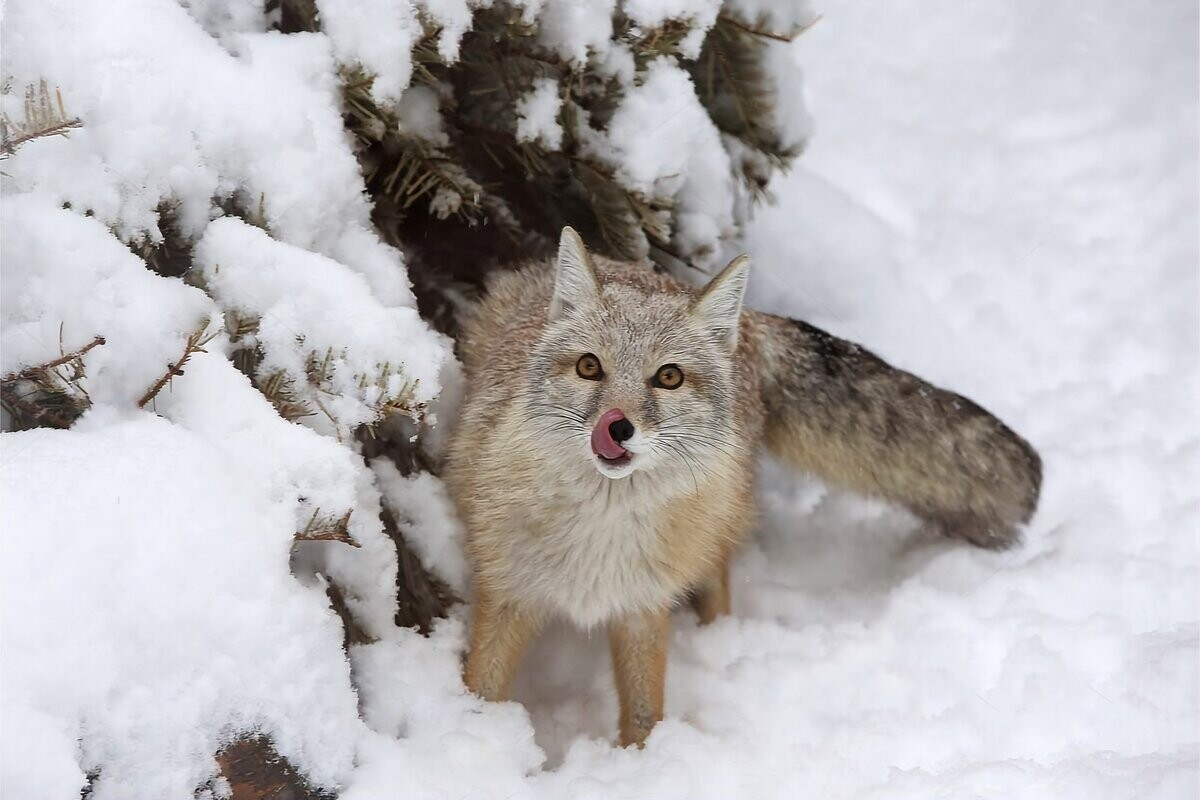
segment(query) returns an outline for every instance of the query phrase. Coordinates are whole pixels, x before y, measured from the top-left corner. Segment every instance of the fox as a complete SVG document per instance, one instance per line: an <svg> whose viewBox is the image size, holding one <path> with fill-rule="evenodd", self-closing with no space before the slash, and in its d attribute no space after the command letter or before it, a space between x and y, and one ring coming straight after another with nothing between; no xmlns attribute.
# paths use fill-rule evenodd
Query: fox
<svg viewBox="0 0 1200 800"><path fill-rule="evenodd" d="M607 628L619 706L618 744L641 747L663 714L670 613L689 602L703 625L731 612L729 564L755 523L755 478L763 449L794 468L837 486L905 506L941 533L991 550L1013 546L1038 505L1042 462L1032 446L980 405L892 366L860 345L836 337L807 323L743 308L751 260L739 255L699 290L649 266L591 255L573 228L563 228L556 257L493 276L483 297L464 318L458 344L465 380L459 423L447 446L444 476L464 527L474 595L464 675L466 689L488 701L508 701L523 652L549 619L563 619L583 629Z"/></svg>

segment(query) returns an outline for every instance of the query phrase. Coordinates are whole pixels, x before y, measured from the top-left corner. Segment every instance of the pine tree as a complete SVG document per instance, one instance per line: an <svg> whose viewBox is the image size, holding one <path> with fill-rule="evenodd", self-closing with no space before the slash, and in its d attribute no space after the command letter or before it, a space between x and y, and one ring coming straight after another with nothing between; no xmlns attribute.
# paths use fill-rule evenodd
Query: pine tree
<svg viewBox="0 0 1200 800"><path fill-rule="evenodd" d="M444 330L454 330L449 289L477 290L489 271L549 254L563 225L575 226L594 250L619 259L645 259L677 272L696 266L691 256L672 245L679 219L672 198L631 190L614 173L614 168L590 152L584 137L603 130L622 100L622 83L593 59L581 64L566 59L540 41L538 25L527 20L521 8L503 2L476 11L455 60L443 58L436 43L442 31L431 22L413 51L413 88L436 99L443 135L435 140L406 130L396 107L377 102L372 93L373 76L353 66L344 73L345 122L358 142L358 154L375 209L374 222L387 241L406 250L410 274L424 314ZM685 21L669 21L658 29L644 31L618 9L614 14L612 42L629 49L639 82L651 62L663 58L676 59L693 80L699 100L720 132L737 178L752 202L766 199L766 185L775 172L786 169L802 148L802 138L781 131L775 112L776 85L764 62L767 48L791 41L806 27L798 23L773 31L767 19L746 19L733 2L726 4L705 36L698 57L688 59L682 46L693 28ZM562 140L555 148L520 136L520 102L545 81L559 93ZM319 30L321 16L311 0L278 0L283 30ZM800 3L791 16L811 25Z"/></svg>

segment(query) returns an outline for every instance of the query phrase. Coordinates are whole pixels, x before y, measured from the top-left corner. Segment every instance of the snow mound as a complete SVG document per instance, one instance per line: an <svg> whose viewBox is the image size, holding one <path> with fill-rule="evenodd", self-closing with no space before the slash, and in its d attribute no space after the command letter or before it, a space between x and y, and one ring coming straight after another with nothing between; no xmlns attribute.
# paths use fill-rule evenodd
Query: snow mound
<svg viewBox="0 0 1200 800"><path fill-rule="evenodd" d="M341 653L341 628L320 587L303 587L287 569L295 524L288 509L263 497L252 474L201 436L148 414L84 431L33 431L6 435L0 490L3 494L3 652L4 695L3 734L5 797L24 798L77 795L86 770L101 770L93 798L189 797L215 773L214 752L237 733L261 731L271 736L281 754L300 763L319 785L335 785L349 776L361 727L348 667Z"/></svg>
<svg viewBox="0 0 1200 800"><path fill-rule="evenodd" d="M683 252L696 257L700 264L715 264L720 240L735 233L734 207L736 194L729 156L723 148L719 131L698 99L690 76L671 59L661 58L648 65L642 83L629 89L609 122L603 144L597 145L597 155L615 167L618 180L626 187L645 196L666 198L678 205L676 239Z"/></svg>
<svg viewBox="0 0 1200 800"><path fill-rule="evenodd" d="M198 329L220 326L218 308L199 290L153 274L98 221L58 208L41 197L5 197L0 254L4 262L4 292L0 304L4 345L0 361L0 373L7 375L78 350L98 335L106 342L85 355L87 393L98 403L136 403L183 353L188 336Z"/></svg>
<svg viewBox="0 0 1200 800"><path fill-rule="evenodd" d="M255 370L263 382L279 374L296 401L307 406L306 422L346 440L358 425L374 423L394 407L415 412L438 391L438 374L449 345L431 332L411 305L389 306L375 297L366 279L337 261L272 239L264 232L237 219L227 218L211 222L195 250L194 262L201 281L214 300L241 320L256 321L252 332L246 333L239 344L257 348L263 357Z"/></svg>
<svg viewBox="0 0 1200 800"><path fill-rule="evenodd" d="M561 147L563 131L557 120L562 104L557 81L547 78L542 78L535 81L533 89L517 101L518 125L516 135L518 141L538 141L549 150L557 150Z"/></svg>

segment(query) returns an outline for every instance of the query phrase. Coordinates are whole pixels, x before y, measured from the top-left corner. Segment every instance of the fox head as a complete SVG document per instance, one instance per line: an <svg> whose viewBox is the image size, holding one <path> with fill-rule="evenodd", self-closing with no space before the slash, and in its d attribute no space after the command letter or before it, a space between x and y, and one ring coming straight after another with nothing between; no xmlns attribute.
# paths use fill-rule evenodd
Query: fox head
<svg viewBox="0 0 1200 800"><path fill-rule="evenodd" d="M620 479L641 471L693 481L715 462L741 448L733 427L737 377L735 362L742 302L749 270L749 259L739 256L699 292L654 291L598 273L577 232L564 227L559 247L548 319L527 365L524 417L544 446L551 439L556 457L591 464L605 478Z"/></svg>

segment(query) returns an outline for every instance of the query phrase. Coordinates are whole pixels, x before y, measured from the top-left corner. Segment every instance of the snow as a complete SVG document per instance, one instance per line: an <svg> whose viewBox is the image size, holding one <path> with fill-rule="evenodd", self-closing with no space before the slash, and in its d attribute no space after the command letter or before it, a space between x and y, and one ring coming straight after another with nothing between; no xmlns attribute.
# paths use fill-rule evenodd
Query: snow
<svg viewBox="0 0 1200 800"><path fill-rule="evenodd" d="M689 30L679 43L679 51L685 58L694 59L698 57L706 34L713 25L721 9L721 0L622 0L622 10L629 19L643 30L648 31L656 29L671 21L684 22Z"/></svg>
<svg viewBox="0 0 1200 800"><path fill-rule="evenodd" d="M266 20L262 12L261 3L256 0L181 0L180 5L184 6L207 32L222 39L232 33L251 32L260 32L266 30Z"/></svg>
<svg viewBox="0 0 1200 800"><path fill-rule="evenodd" d="M465 693L459 675L469 609L459 605L427 638L392 624L397 559L377 519L382 496L429 569L467 596L460 530L438 481L363 459L317 419L286 423L227 358L236 346L221 329L227 311L263 317L258 334L271 361L294 372L309 346L338 358L331 403L365 419L377 399L350 376L400 363L450 427L459 376L446 343L417 320L400 253L378 241L339 112L335 69L361 60L414 136L437 137L436 96L407 86L407 3L320 5L328 34L268 35L246 3L122 0L97 6L45 0L5 5L4 73L18 87L44 76L85 124L68 138L33 142L4 162L2 370L6 373L107 337L84 357L92 408L71 430L4 433L0 515L0 747L5 798L74 796L99 766L92 798L186 798L215 775L214 750L239 734L262 730L311 780L349 800L380 797L581 798L1183 798L1198 794L1200 429L1193 405L1200 389L1197 13L1193 4L960 4L825 0L822 21L771 57L803 68L817 130L810 147L738 244L754 258L749 304L804 318L982 403L1035 443L1047 465L1043 501L1021 548L997 555L930 538L910 515L766 465L760 530L734 566L734 615L702 629L686 610L674 615L665 719L642 751L614 748L616 706L604 636L554 628L527 655L513 704L485 703ZM636 86L625 50L608 45L613 4L523 3L550 45L577 59L605 59L629 88L600 147L627 186L676 198L688 216L678 244L719 265L717 238L732 226L737 200L717 138L686 74L669 60L655 61ZM164 201L200 246L203 289L149 272L121 241L156 235ZM143 411L135 403L205 320L218 335ZM342 653L341 628L324 595L331 579L375 640ZM316 511L348 522L358 546L292 540ZM791 64L781 113L808 129ZM449 2L421 6L453 22L470 6ZM642 2L621 7L674 16L682 4ZM218 210L231 197L265 232ZM462 35L447 24L439 48Z"/></svg>
<svg viewBox="0 0 1200 800"><path fill-rule="evenodd" d="M406 543L414 549L423 564L431 573L445 582L458 597L470 597L469 570L465 555L465 536L455 514L453 505L442 482L430 473L417 473L403 477L392 462L381 458L372 461L371 466L377 475L384 492L387 506L395 512L397 520L405 535Z"/></svg>
<svg viewBox="0 0 1200 800"><path fill-rule="evenodd" d="M257 331L245 337L247 345L257 344L263 356L257 370L260 379L281 372L297 400L306 404L310 415L304 421L344 439L359 425L381 419L388 404L402 403L415 409L432 398L438 389L438 376L448 345L426 328L409 294L404 305L387 306L374 296L365 278L335 260L273 240L264 232L237 219L225 218L211 222L195 250L194 263L202 283L216 302L241 318L258 319ZM314 363L322 375L312 377ZM413 347L416 358L407 355Z"/></svg>
<svg viewBox="0 0 1200 800"><path fill-rule="evenodd" d="M373 233L359 169L342 123L335 63L325 36L264 34L242 5L191 4L128 0L91 9L68 3L10 3L5 7L5 84L20 87L45 77L84 124L71 137L32 141L4 163L2 365L4 374L59 357L103 336L83 358L86 375L73 391L92 405L71 431L4 434L2 715L0 792L12 798L76 795L95 768L94 798L188 797L215 775L214 752L239 735L262 732L318 786L344 784L372 732L359 718L338 620L329 609L325 582L336 581L356 618L370 634L392 633L397 556L379 521L379 488L360 456L335 438L284 420L233 364L221 306L263 315L258 332L280 359L301 345L270 325L321 296L320 311L296 327L331 357L331 385L322 387L327 407L362 414L407 383L417 404L436 396L450 346L418 319L400 254ZM161 240L160 210L169 208L181 234L223 259L205 290L151 272L125 244ZM182 355L189 336L203 329L213 337L141 411L138 402ZM310 522L343 519L354 544L292 541ZM271 235L233 219L216 219L230 200ZM231 301L216 290L234 285L246 293Z"/></svg>
<svg viewBox="0 0 1200 800"><path fill-rule="evenodd" d="M396 106L399 129L404 133L418 137L438 146L447 146L449 142L439 109L439 99L435 90L425 86L410 86L403 94Z"/></svg>
<svg viewBox="0 0 1200 800"><path fill-rule="evenodd" d="M539 41L564 59L586 64L589 53L603 54L609 45L613 30L612 14L616 5L616 0L592 0L588 3L575 0L543 0L537 20ZM524 13L528 19L530 5Z"/></svg>
<svg viewBox="0 0 1200 800"><path fill-rule="evenodd" d="M60 209L38 197L5 198L0 245L5 266L0 312L3 316L4 346L0 361L0 370L5 376L27 366L46 363L82 347L98 335L105 336L105 344L90 351L85 362L88 369L87 390L95 402L136 402L162 374L167 364L181 357L187 337L218 313L212 302L200 290L154 275L98 221ZM20 262L21 270L9 267Z"/></svg>
<svg viewBox="0 0 1200 800"><path fill-rule="evenodd" d="M214 198L238 194L252 211L261 208L277 235L296 245L331 249L343 227L351 222L366 228L369 214L354 159L345 146L328 43L321 37L244 34L233 38L241 57L228 53L181 8L171 3L132 0L102 7L67 3L11 3L6 10L6 27L23 33L7 39L3 64L13 86L24 86L42 79L61 89L68 112L87 121L71 138L42 140L5 166L15 188L30 188L92 214L124 235L145 231L157 235L158 206L165 201L176 202L184 234L196 235L209 220ZM131 39L139 42L136 59L130 54ZM297 170L306 173L305 183L294 181ZM54 47L56 41L71 41L72 47ZM324 202L315 208L309 201L316 196Z"/></svg>
<svg viewBox="0 0 1200 800"><path fill-rule="evenodd" d="M726 7L734 11L740 19L768 31L783 35L787 35L796 30L807 28L819 20L820 16L813 8L811 2L777 2L777 0L727 0ZM821 10L828 6L835 16L839 13L834 3L820 3Z"/></svg>
<svg viewBox="0 0 1200 800"><path fill-rule="evenodd" d="M421 6L426 16L438 26L438 47L439 55L446 63L452 63L457 60L462 36L470 27L474 7L489 5L483 0L421 0Z"/></svg>
<svg viewBox="0 0 1200 800"><path fill-rule="evenodd" d="M734 233L735 188L729 157L721 145L720 134L697 97L690 76L671 58L657 58L647 66L641 84L628 89L607 125L605 137L593 147L599 157L616 167L616 179L624 186L646 197L661 197L678 204L675 238L682 254L693 257L700 265L714 266L721 237Z"/></svg>
<svg viewBox="0 0 1200 800"><path fill-rule="evenodd" d="M523 142L538 141L548 150L557 150L561 147L563 131L557 120L562 104L558 82L550 78L540 78L534 81L533 89L517 100L516 110L518 121L516 135L517 140Z"/></svg>
<svg viewBox="0 0 1200 800"><path fill-rule="evenodd" d="M3 569L4 795L15 799L78 794L85 768L104 770L93 797L187 797L215 771L213 755L229 729L261 730L271 735L283 755L306 764L315 780L329 785L350 775L359 728L349 670L340 653L341 629L320 588L304 588L287 570L293 525L283 509L263 499L249 473L197 434L148 415L84 431L36 431L6 434L2 484L4 516Z"/></svg>
<svg viewBox="0 0 1200 800"><path fill-rule="evenodd" d="M423 33L415 6L411 3L392 0L320 0L316 4L320 14L322 28L332 42L339 61L344 64L361 67L374 76L371 93L375 99L384 103L397 101L410 80L413 69L411 51Z"/></svg>

